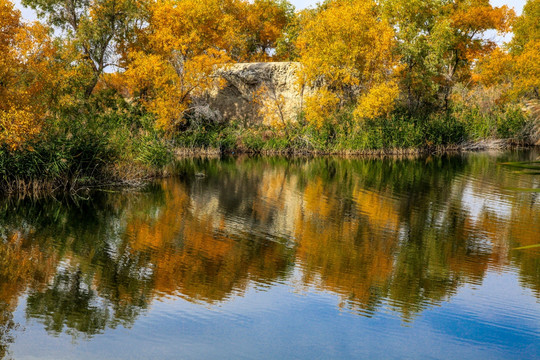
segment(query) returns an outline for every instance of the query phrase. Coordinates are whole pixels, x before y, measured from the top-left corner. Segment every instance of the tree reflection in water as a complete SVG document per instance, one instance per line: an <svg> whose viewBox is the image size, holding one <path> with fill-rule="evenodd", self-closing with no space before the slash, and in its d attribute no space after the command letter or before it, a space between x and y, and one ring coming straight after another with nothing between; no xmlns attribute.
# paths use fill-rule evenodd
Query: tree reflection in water
<svg viewBox="0 0 540 360"><path fill-rule="evenodd" d="M450 298L464 284L479 284L490 270L501 270L509 266L519 269L522 285L531 289L540 298L540 258L537 250L511 251L515 247L536 244L540 233L540 201L537 194L510 192L507 188L538 186L537 179L497 166L497 162L518 156L514 154L493 155L477 154L469 156L447 156L416 159L309 159L261 158L189 159L178 163L179 177L158 182L143 191L123 193L96 193L87 201L9 201L4 204L0 213L0 302L3 316L0 320L0 351L6 352L15 326L11 314L22 296L27 293L26 316L40 321L51 334L67 331L75 336L91 336L120 325L128 327L156 300L168 297L181 297L189 301L213 305L241 295L252 285L264 288L276 283L288 283L297 287L313 287L339 295L342 306L368 316L385 304L400 312L404 320L410 321L425 308ZM296 269L301 275L301 283L289 283ZM199 180L192 175L203 170L207 177Z"/></svg>

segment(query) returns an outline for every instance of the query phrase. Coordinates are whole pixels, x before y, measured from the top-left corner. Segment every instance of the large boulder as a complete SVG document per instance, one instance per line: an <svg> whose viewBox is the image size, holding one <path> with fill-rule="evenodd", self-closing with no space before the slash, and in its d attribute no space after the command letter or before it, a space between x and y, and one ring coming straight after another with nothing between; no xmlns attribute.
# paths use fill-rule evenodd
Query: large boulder
<svg viewBox="0 0 540 360"><path fill-rule="evenodd" d="M219 70L216 75L223 79L223 86L209 92L204 100L213 111L217 111L225 121L237 120L252 123L283 123L296 121L302 109L302 102L304 90L298 83L297 71L301 68L299 63L291 62L272 62L270 63L242 63L230 65Z"/></svg>
<svg viewBox="0 0 540 360"><path fill-rule="evenodd" d="M529 112L531 119L532 126L531 135L531 143L535 145L540 145L540 100L531 100L527 102L525 110Z"/></svg>

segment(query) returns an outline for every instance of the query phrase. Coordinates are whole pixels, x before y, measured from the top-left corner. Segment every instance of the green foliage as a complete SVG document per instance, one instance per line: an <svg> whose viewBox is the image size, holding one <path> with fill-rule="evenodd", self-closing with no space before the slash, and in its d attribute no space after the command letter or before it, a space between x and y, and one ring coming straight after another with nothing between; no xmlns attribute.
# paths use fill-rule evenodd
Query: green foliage
<svg viewBox="0 0 540 360"><path fill-rule="evenodd" d="M405 111L397 111L389 118L367 120L359 124L353 121L352 109L344 110L336 116L338 120L336 124L329 121L320 127L298 124L290 124L284 129L279 131L265 126L246 128L239 123L225 124L186 130L175 137L176 146L193 149L202 148L214 148L226 152L242 151L247 152L301 152L305 151L327 153L368 152L375 150L419 149L462 144L471 141L495 138L506 138L521 140L525 135L523 131L527 122L525 115L516 108L509 107L501 109L490 114L483 114L476 108L447 113L437 113L429 115L412 117Z"/></svg>
<svg viewBox="0 0 540 360"><path fill-rule="evenodd" d="M40 18L45 18L48 24L61 30L65 33L66 44L74 48L78 55L76 60L82 73L92 73L86 80L84 87L85 97L90 97L100 78L107 67L121 64L125 59L125 52L126 45L132 37L140 21L139 6L134 0L22 0L23 4L34 9Z"/></svg>
<svg viewBox="0 0 540 360"><path fill-rule="evenodd" d="M39 187L47 186L51 189L60 187L74 189L79 187L125 180L131 174L117 173L124 163L129 167L137 166L149 172L162 169L172 162L172 153L168 144L153 126L153 119L141 112L139 108L132 106L114 92L106 91L98 93L87 101L76 111L65 111L61 117L48 120L47 131L25 148L14 151L5 147L0 148L0 189L10 191L19 191L29 187L36 180L42 183Z"/></svg>
<svg viewBox="0 0 540 360"><path fill-rule="evenodd" d="M473 104L455 109L451 114L453 120L463 125L468 140L497 139L506 139L523 140L527 135L526 131L528 122L527 116L518 106L510 105L494 108L487 112Z"/></svg>
<svg viewBox="0 0 540 360"><path fill-rule="evenodd" d="M136 160L137 160L144 164L159 168L162 168L171 163L173 158L172 154L169 148L163 141L158 138L154 136L149 135L144 137L140 138L140 142L136 143Z"/></svg>
<svg viewBox="0 0 540 360"><path fill-rule="evenodd" d="M482 34L493 29L500 33L508 32L515 13L506 6L493 7L488 0L466 1L424 0L382 0L380 4L386 17L394 26L397 32L398 43L394 50L400 56L402 65L401 76L402 96L406 99L405 104L411 112L424 108L447 109L452 88L460 81L468 81L475 60L492 50L497 44Z"/></svg>
<svg viewBox="0 0 540 360"><path fill-rule="evenodd" d="M528 43L533 42L540 41L540 0L528 0L524 7L522 16L519 17L515 22L513 31L514 35L510 44L511 51L516 54L521 54Z"/></svg>

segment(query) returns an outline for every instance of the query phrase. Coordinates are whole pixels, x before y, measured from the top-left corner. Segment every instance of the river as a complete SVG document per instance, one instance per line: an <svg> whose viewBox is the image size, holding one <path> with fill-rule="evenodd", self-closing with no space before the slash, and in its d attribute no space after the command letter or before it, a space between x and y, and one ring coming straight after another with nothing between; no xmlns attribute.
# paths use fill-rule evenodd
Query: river
<svg viewBox="0 0 540 360"><path fill-rule="evenodd" d="M5 199L0 204L0 357L19 359L336 359L341 358L540 359L540 247L540 198L540 175L500 163L538 159L540 151L532 150L390 159L249 157L180 160L172 178L156 181L141 189L97 191L76 196L41 199Z"/></svg>

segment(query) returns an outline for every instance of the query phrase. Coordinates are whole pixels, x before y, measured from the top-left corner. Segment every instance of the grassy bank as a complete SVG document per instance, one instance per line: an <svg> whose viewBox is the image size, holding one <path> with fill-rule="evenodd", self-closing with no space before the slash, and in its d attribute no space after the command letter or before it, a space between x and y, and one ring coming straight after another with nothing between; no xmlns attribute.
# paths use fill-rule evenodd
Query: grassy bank
<svg viewBox="0 0 540 360"><path fill-rule="evenodd" d="M14 149L4 145L0 147L0 191L7 193L29 194L48 193L56 191L77 191L84 188L115 185L134 185L142 180L167 174L167 167L173 160L171 146L155 128L151 118L117 96L104 105L97 100L47 120L39 136L21 147Z"/></svg>
<svg viewBox="0 0 540 360"><path fill-rule="evenodd" d="M327 154L410 154L424 152L432 152L464 150L477 150L495 147L497 148L530 144L531 122L523 111L517 108L509 108L489 115L471 110L426 116L411 116L397 112L391 117L364 121L360 124L354 121L350 111L345 111L337 116L337 120L318 127L307 124L301 119L296 123L279 128L257 125L248 126L240 122L224 124L208 124L187 127L175 137L175 146L180 149L178 154L187 155L199 152L258 153L269 154L292 153Z"/></svg>
<svg viewBox="0 0 540 360"><path fill-rule="evenodd" d="M6 146L0 147L0 190L5 193L31 194L64 191L76 192L82 189L103 186L139 184L150 178L166 176L175 158L182 156L215 155L231 153L338 155L402 155L479 149L517 145L527 145L532 126L525 113L518 108L508 108L487 114L470 109L422 116L412 116L398 111L389 117L361 122L354 121L350 111L343 111L332 120L318 127L307 124L303 119L278 128L244 122L217 123L210 121L185 122L172 136L156 130L152 116L118 96L107 94L47 121L41 134L23 147L14 150Z"/></svg>

